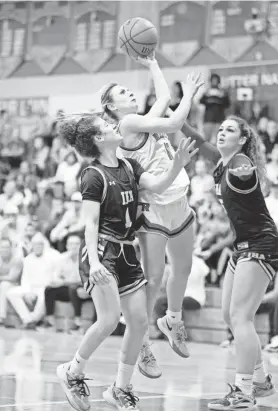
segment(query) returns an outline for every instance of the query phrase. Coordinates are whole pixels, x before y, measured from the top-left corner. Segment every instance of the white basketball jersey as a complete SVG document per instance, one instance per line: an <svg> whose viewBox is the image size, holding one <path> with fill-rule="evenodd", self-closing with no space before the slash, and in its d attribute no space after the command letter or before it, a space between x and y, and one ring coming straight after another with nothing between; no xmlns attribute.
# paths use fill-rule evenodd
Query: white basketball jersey
<svg viewBox="0 0 278 411"><path fill-rule="evenodd" d="M134 159L143 167L145 171L156 175L160 175L168 169L169 169L173 160L175 152L166 134L155 134L144 133L145 135L143 141L138 146L133 149L119 147L119 154L125 157ZM186 172L183 168L177 177L169 188L161 194L156 194L144 189L139 189L139 201L154 204L168 204L180 199L186 195L190 182Z"/></svg>

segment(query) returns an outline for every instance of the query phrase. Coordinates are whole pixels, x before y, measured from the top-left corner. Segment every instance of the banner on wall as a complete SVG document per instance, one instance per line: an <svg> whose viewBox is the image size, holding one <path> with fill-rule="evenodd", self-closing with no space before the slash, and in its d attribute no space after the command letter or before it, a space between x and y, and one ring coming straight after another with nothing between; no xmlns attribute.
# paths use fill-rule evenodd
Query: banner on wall
<svg viewBox="0 0 278 411"><path fill-rule="evenodd" d="M25 141L29 139L32 132L38 125L42 118L48 115L48 111L49 101L48 97L29 97L27 98L22 98L0 99L0 110L4 110L8 113L9 117L9 121L18 132L20 137Z"/></svg>

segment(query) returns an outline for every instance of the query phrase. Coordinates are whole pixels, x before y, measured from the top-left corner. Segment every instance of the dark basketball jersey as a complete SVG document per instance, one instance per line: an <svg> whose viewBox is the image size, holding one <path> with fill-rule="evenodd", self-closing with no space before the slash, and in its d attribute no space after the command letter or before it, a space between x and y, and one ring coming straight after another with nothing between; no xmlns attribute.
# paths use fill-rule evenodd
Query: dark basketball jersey
<svg viewBox="0 0 278 411"><path fill-rule="evenodd" d="M134 240L136 215L138 200L138 193L137 186L141 175L144 171L140 165L134 160L119 160L119 167L107 167L101 164L97 161L92 162L83 172L81 176L81 191L83 200L97 201L101 203L100 209L99 228L99 233L106 235L116 240L121 241L127 240L130 241Z"/></svg>
<svg viewBox="0 0 278 411"><path fill-rule="evenodd" d="M235 245L239 251L246 249L257 251L265 251L277 254L278 248L278 234L276 226L270 215L265 203L264 197L262 193L258 177L255 171L252 177L246 181L241 180L227 171L232 160L224 167L222 161L218 164L214 172L214 177L216 188L216 192L217 196L227 213L233 231L235 236Z"/></svg>

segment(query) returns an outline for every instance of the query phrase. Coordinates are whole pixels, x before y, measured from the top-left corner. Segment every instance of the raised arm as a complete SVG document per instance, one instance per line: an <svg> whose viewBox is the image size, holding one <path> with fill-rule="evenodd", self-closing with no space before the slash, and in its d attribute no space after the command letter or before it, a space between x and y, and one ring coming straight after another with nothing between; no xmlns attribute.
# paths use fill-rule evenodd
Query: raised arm
<svg viewBox="0 0 278 411"><path fill-rule="evenodd" d="M149 68L153 80L156 96L156 100L149 112L145 116L152 117L160 117L164 115L169 105L171 98L169 88L167 83L157 61L154 56L143 58L139 57L134 61L136 61Z"/></svg>
<svg viewBox="0 0 278 411"><path fill-rule="evenodd" d="M124 134L144 132L155 133L161 133L174 132L180 129L188 115L191 107L192 99L198 90L203 84L203 80L200 80L200 75L196 77L192 74L188 75L186 83L183 83L183 88L184 96L181 101L179 107L171 114L169 118L165 118L149 116L148 115L142 116L135 114L131 114L125 117L121 123L121 129Z"/></svg>
<svg viewBox="0 0 278 411"><path fill-rule="evenodd" d="M192 127L185 121L182 126L181 129L182 133L186 136L190 136L194 141L195 139L195 146L199 149L199 153L203 156L209 160L214 164L217 164L220 158L220 154L215 146L205 140L205 139L197 130ZM167 109L167 114L170 115L173 113L171 109Z"/></svg>
<svg viewBox="0 0 278 411"><path fill-rule="evenodd" d="M160 175L154 175L150 173L146 172L142 173L139 182L139 187L144 188L152 192L159 194L163 193L173 182L182 169L189 163L191 159L198 151L198 149L194 149L195 142L188 138L189 139L182 139L176 152L171 166L167 171Z"/></svg>

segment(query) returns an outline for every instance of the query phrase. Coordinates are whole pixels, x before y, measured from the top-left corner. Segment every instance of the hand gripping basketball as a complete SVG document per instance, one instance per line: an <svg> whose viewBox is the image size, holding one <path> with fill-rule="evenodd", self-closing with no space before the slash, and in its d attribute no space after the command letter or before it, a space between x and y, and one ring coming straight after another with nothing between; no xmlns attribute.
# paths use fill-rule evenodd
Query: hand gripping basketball
<svg viewBox="0 0 278 411"><path fill-rule="evenodd" d="M191 142L191 138L189 137L190 138L185 138L181 139L178 149L175 154L174 161L174 167L178 169L180 169L184 167L190 162L192 157L197 153L199 149L194 149L195 141L195 140Z"/></svg>

